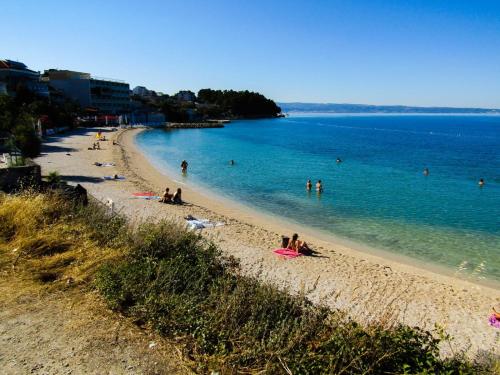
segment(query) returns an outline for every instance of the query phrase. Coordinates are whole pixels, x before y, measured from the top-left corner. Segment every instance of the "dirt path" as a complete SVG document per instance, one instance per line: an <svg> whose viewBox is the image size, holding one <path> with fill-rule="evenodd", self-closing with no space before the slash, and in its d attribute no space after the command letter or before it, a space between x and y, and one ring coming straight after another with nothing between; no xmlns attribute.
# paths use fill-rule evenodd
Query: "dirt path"
<svg viewBox="0 0 500 375"><path fill-rule="evenodd" d="M149 331L141 329L126 319L108 310L95 294L78 289L74 290L42 294L40 290L13 296L0 302L0 374L12 374L188 374L174 348ZM10 277L1 277L0 282L0 295L9 296L20 281Z"/></svg>

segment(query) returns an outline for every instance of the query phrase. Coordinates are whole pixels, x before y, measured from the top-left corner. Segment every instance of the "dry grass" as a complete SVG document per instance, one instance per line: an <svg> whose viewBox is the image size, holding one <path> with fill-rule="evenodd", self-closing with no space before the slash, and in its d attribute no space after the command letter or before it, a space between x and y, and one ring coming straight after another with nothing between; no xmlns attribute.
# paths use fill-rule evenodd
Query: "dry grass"
<svg viewBox="0 0 500 375"><path fill-rule="evenodd" d="M50 291L78 286L87 285L92 279L95 272L101 264L120 255L120 250L114 247L104 246L96 241L87 221L81 215L75 214L76 210L72 203L56 195L47 195L32 193L26 193L18 196L0 196L0 267L4 275L12 275L25 281L24 285L26 290L15 289L16 294L27 292L30 288L39 290L40 284L44 284L42 290Z"/></svg>
<svg viewBox="0 0 500 375"><path fill-rule="evenodd" d="M142 323L148 323L168 339L178 342L180 350L196 369L203 372L213 369L228 373L340 373L408 373L438 370L444 373L473 373L480 369L461 359L442 361L438 355L437 342L427 333L392 324L392 313L363 327L350 320L341 312L333 312L311 304L302 296L292 296L268 285L263 285L254 279L239 275L234 260L223 258L213 243L168 222L145 224L131 231L122 218L110 216L98 206L79 207L55 194L26 193L18 196L0 196L0 269L2 273L21 280L19 287L6 290L7 298L14 298L25 292L42 293L72 290L76 287L84 288L95 283L111 307L121 311Z"/></svg>

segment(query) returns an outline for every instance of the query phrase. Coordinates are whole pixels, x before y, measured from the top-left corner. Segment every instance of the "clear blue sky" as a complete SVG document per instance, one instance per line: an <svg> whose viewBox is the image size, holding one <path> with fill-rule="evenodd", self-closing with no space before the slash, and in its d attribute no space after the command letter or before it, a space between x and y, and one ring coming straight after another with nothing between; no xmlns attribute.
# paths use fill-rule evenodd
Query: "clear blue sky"
<svg viewBox="0 0 500 375"><path fill-rule="evenodd" d="M2 33L0 39L0 57L19 60L36 70L56 68L84 71L94 75L126 80L132 87L139 85L171 94L181 89L219 88L246 89L258 91L278 101L333 102L353 103L500 107L500 1L456 0L400 1L362 0L288 1L259 0L155 1L150 0L134 1L91 0L83 1L1 1Z"/></svg>

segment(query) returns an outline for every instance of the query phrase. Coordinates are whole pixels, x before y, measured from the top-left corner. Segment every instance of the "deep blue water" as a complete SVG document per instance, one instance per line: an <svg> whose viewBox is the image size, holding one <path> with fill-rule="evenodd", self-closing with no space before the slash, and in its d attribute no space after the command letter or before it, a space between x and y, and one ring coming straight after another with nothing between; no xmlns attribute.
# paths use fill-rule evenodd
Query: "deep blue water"
<svg viewBox="0 0 500 375"><path fill-rule="evenodd" d="M449 267L464 277L477 279L486 278L500 280L500 116L396 115L298 115L281 119L246 121L235 121L222 129L154 130L143 132L137 138L138 145L157 166L165 168L183 178L202 184L234 200L332 234L371 246ZM325 191L321 195L305 192L306 179L323 181ZM189 162L188 175L182 177L178 165L183 158ZM479 177L487 182L482 189L478 185ZM430 168L429 176L423 176L423 168ZM338 156L344 161L339 164L335 163ZM231 159L235 159L235 166L228 165Z"/></svg>

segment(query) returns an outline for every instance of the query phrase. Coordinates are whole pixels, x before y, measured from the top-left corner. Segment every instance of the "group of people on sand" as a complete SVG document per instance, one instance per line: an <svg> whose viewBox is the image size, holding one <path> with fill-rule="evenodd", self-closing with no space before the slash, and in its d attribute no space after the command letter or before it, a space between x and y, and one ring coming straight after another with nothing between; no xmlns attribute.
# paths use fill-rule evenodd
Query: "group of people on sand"
<svg viewBox="0 0 500 375"><path fill-rule="evenodd" d="M322 193L323 191L323 187L321 179L316 182L315 188L317 193ZM309 193L312 189L312 185L313 187L311 180L309 179L306 184L306 189Z"/></svg>
<svg viewBox="0 0 500 375"><path fill-rule="evenodd" d="M182 192L181 188L177 188L176 192L173 194L170 193L170 189L167 187L159 201L160 203L179 204L183 204L182 196Z"/></svg>

